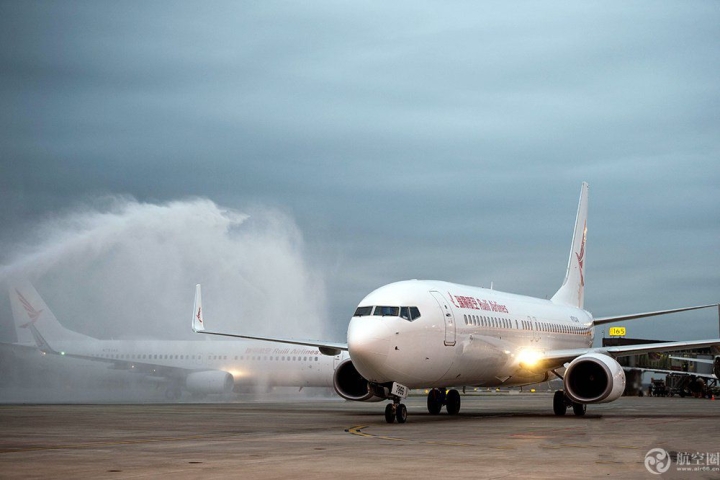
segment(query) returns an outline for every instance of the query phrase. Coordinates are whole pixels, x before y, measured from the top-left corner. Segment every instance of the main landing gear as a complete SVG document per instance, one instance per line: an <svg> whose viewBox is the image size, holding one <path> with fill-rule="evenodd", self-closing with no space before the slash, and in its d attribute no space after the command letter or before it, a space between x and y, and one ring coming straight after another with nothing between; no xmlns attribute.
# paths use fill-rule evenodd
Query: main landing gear
<svg viewBox="0 0 720 480"><path fill-rule="evenodd" d="M562 390L560 390L555 392L553 399L553 410L556 416L561 416L565 415L567 410L568 406L572 406L573 411L576 416L584 416L586 412L586 405L574 402L573 402L566 396Z"/></svg>
<svg viewBox="0 0 720 480"><path fill-rule="evenodd" d="M444 404L449 415L455 415L459 413L461 402L459 391L452 389L446 392L444 389L433 388L428 394L427 399L427 406L428 410L431 415L438 415L441 411Z"/></svg>

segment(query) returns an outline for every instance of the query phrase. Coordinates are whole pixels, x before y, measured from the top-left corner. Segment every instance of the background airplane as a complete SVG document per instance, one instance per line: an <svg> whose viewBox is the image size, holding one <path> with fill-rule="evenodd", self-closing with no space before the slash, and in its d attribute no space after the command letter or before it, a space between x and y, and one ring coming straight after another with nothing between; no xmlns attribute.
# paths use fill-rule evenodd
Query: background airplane
<svg viewBox="0 0 720 480"><path fill-rule="evenodd" d="M460 409L460 394L454 387L466 385L483 387L525 385L547 380L552 372L563 379L564 390L556 392L552 402L555 415L564 415L570 405L576 415L584 415L587 404L614 401L622 395L625 385L625 372L615 358L643 353L707 347L720 344L720 339L592 348L596 325L709 307L716 304L609 317L595 319L583 306L584 300L587 224L588 184L583 182L565 280L555 295L548 300L440 281L412 280L385 285L367 295L359 304L349 323L346 344L243 335L208 331L200 315L193 317L193 328L197 333L285 342L320 348L325 353L335 355L347 349L350 356L335 369L334 388L343 398L360 401L392 400L385 408L386 422L406 422L407 410L402 401L410 388L429 388L427 407L431 414L438 414L444 404L449 414L457 414ZM196 296L196 313L201 311L198 289Z"/></svg>
<svg viewBox="0 0 720 480"><path fill-rule="evenodd" d="M342 361L342 356L322 356L317 348L250 341L215 341L209 342L153 340L102 340L77 333L63 327L31 284L25 281L9 290L18 343L8 346L13 349L34 350L62 359L79 359L105 365L108 371L124 371L134 373L146 379L165 384L167 399L178 399L184 391L196 395L225 393L259 387L285 386L294 387L331 387L334 367ZM72 368L77 368L77 362L68 362Z"/></svg>
<svg viewBox="0 0 720 480"><path fill-rule="evenodd" d="M694 358L674 356L670 355L669 359L680 360L685 362L702 363L700 364L712 365L711 369L712 373L696 372L691 372L680 370L673 370L656 368L630 367L626 367L626 370L639 370L645 372L659 373L668 375L687 376L702 378L708 380L720 380L720 356L715 356L714 359Z"/></svg>

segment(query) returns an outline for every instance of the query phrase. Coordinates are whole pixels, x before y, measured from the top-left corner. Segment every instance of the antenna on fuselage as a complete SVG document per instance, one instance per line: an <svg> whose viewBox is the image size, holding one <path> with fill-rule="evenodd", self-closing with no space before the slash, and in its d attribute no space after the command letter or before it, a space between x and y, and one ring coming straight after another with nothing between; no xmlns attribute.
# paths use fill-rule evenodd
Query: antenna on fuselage
<svg viewBox="0 0 720 480"><path fill-rule="evenodd" d="M491 281L490 290L494 290L494 283L495 282Z"/></svg>

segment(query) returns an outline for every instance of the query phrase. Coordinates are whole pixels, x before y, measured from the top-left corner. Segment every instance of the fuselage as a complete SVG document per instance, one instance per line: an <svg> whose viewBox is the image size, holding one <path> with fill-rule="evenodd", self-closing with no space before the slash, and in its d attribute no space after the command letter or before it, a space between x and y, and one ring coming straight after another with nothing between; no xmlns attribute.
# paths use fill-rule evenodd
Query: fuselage
<svg viewBox="0 0 720 480"><path fill-rule="evenodd" d="M225 371L232 375L235 385L240 387L258 385L331 387L334 367L340 360L340 356L330 357L321 354L317 348L248 341L126 341L100 340L89 338L85 341L56 341L51 344L61 355L76 356L111 364L114 368L132 370L148 375L167 376L173 369L177 369L176 376L181 377L192 371Z"/></svg>
<svg viewBox="0 0 720 480"><path fill-rule="evenodd" d="M361 301L348 327L348 345L350 356L358 372L369 381L381 384L395 381L411 388L428 388L464 385L486 386L527 384L543 381L548 374L524 368L537 351L591 347L594 334L591 314L580 308L556 304L551 301L447 282L411 280L386 285L372 292Z"/></svg>

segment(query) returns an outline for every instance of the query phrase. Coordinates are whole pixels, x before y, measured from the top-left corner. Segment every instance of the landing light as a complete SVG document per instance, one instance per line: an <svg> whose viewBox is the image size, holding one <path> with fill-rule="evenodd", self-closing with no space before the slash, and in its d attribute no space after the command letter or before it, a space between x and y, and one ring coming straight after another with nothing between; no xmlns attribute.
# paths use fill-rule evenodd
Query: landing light
<svg viewBox="0 0 720 480"><path fill-rule="evenodd" d="M518 363L525 367L532 367L536 365L542 357L541 351L533 350L522 350L517 356Z"/></svg>

